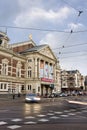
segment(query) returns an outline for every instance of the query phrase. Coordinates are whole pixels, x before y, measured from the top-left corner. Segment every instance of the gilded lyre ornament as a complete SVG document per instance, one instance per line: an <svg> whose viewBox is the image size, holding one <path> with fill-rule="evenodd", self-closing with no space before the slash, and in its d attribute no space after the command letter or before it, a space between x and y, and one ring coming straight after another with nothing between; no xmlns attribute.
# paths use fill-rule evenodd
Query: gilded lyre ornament
<svg viewBox="0 0 87 130"><path fill-rule="evenodd" d="M29 37L30 40L32 40L32 34L30 34Z"/></svg>

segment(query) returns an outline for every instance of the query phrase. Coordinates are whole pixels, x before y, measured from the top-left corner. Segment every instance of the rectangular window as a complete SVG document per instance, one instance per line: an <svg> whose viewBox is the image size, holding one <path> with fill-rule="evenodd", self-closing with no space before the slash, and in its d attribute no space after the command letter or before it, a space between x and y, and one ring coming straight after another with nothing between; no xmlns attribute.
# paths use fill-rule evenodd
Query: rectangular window
<svg viewBox="0 0 87 130"><path fill-rule="evenodd" d="M0 86L0 91L8 91L8 83L3 83L5 82L2 83L1 81Z"/></svg>
<svg viewBox="0 0 87 130"><path fill-rule="evenodd" d="M7 87L7 84L4 84L4 89L8 88Z"/></svg>
<svg viewBox="0 0 87 130"><path fill-rule="evenodd" d="M3 89L3 84L1 82L1 89Z"/></svg>
<svg viewBox="0 0 87 130"><path fill-rule="evenodd" d="M31 90L31 85L28 85L28 90Z"/></svg>
<svg viewBox="0 0 87 130"><path fill-rule="evenodd" d="M22 69L18 68L16 70L16 75L17 77L21 77L21 70Z"/></svg>
<svg viewBox="0 0 87 130"><path fill-rule="evenodd" d="M2 66L2 74L4 75L8 75L8 64L3 63Z"/></svg>
<svg viewBox="0 0 87 130"><path fill-rule="evenodd" d="M24 90L25 89L24 86L23 84L21 90Z"/></svg>
<svg viewBox="0 0 87 130"><path fill-rule="evenodd" d="M32 75L31 74L31 70L28 70L28 76L30 79Z"/></svg>
<svg viewBox="0 0 87 130"><path fill-rule="evenodd" d="M40 92L40 87L38 87L38 92Z"/></svg>
<svg viewBox="0 0 87 130"><path fill-rule="evenodd" d="M31 68L28 68L27 74L28 78L31 78L32 76L32 72Z"/></svg>
<svg viewBox="0 0 87 130"><path fill-rule="evenodd" d="M7 89L7 84L5 83L1 83L0 85L0 89L4 89L2 90L6 89L5 90Z"/></svg>

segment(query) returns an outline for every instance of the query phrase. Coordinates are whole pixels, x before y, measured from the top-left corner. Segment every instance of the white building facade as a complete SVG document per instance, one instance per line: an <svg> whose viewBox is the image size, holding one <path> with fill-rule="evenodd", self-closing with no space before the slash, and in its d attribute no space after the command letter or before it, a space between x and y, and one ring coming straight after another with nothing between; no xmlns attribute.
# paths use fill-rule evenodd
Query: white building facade
<svg viewBox="0 0 87 130"><path fill-rule="evenodd" d="M42 45L36 46L36 45L31 38L29 41L19 43L11 44L9 43L9 39L6 34L5 34L1 32L0 35L0 93L14 93L12 92L19 93L37 93L41 95L51 93L54 91L61 91L60 72L60 68L58 59L57 59L52 51L48 45Z"/></svg>

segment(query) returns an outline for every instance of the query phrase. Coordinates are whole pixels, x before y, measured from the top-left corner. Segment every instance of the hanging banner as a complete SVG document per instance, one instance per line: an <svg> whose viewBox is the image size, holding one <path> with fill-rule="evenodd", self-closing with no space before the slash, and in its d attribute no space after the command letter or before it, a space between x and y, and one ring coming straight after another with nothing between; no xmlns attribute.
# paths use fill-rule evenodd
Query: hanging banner
<svg viewBox="0 0 87 130"><path fill-rule="evenodd" d="M49 65L49 79L53 79L53 66L51 65Z"/></svg>
<svg viewBox="0 0 87 130"><path fill-rule="evenodd" d="M53 79L43 78L41 78L41 81L53 83L55 81Z"/></svg>
<svg viewBox="0 0 87 130"><path fill-rule="evenodd" d="M49 72L48 63L46 61L44 68L44 77L47 78L49 77Z"/></svg>

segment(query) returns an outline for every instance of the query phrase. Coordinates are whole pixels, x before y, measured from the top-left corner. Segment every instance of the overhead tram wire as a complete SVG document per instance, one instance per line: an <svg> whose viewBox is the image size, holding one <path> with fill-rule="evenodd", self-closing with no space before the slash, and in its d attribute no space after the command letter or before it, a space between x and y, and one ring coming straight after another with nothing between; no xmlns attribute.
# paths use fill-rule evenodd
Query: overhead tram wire
<svg viewBox="0 0 87 130"><path fill-rule="evenodd" d="M6 31L7 33L7 29L10 28L25 29L30 30L43 31L48 31L51 32L49 31L54 32L59 32L70 33L69 31L64 31L52 29L45 29L37 28L29 27L31 28L26 27L22 27L10 26L0 26L1 27L5 27L6 29ZM69 3L64 0L61 0L75 10L78 11L78 16L82 15L80 14L84 12L83 11L79 10L74 7ZM71 30L71 34L73 32L74 33L87 31L87 30L79 31L75 32L72 30Z"/></svg>
<svg viewBox="0 0 87 130"><path fill-rule="evenodd" d="M55 54L61 54L59 55L64 54L70 54L74 53L72 54L78 53L87 52L87 50L81 50L83 51L79 51L69 52L61 52L63 53L60 52Z"/></svg>
<svg viewBox="0 0 87 130"><path fill-rule="evenodd" d="M83 45L87 45L87 43L83 43L79 44L74 44L66 46L64 46L64 48L66 48L78 46ZM63 48L63 47L62 45L61 47L52 49L53 50L55 50Z"/></svg>
<svg viewBox="0 0 87 130"><path fill-rule="evenodd" d="M63 0L63 1L73 8L77 11L78 11L78 14L76 19L74 23L77 24L78 20L78 19L83 12L84 11L80 11L76 9L69 4L65 1ZM74 31L74 27L72 28L71 29L70 34L67 38L65 42L66 43L71 36L71 35ZM64 44L61 48L61 49L65 48ZM59 49L60 49L60 48L59 47ZM60 53L61 53L61 52L60 51Z"/></svg>
<svg viewBox="0 0 87 130"><path fill-rule="evenodd" d="M87 30L82 30L78 31L74 31L73 33L82 33L87 32Z"/></svg>
<svg viewBox="0 0 87 130"><path fill-rule="evenodd" d="M57 32L70 33L69 31L65 31L52 29L47 29L35 28L31 27L33 28L29 27L31 28L26 27L22 27L10 26L3 26L5 25L1 26L0 27L8 28L7 29L11 28L18 29L31 30L32 30L36 31L34 30L38 31L42 31L53 32Z"/></svg>
<svg viewBox="0 0 87 130"><path fill-rule="evenodd" d="M76 11L78 12L78 16L75 21L74 23L77 24L78 19L81 15L83 12L83 10L79 10L73 6L69 3L64 0L61 0ZM70 30L74 32L74 30L72 29ZM79 30L78 32L80 32Z"/></svg>
<svg viewBox="0 0 87 130"><path fill-rule="evenodd" d="M73 6L69 3L64 0L62 0L62 1L72 8L78 12L78 16L75 23L76 24L78 19L81 15L83 12L83 10L79 10ZM78 32L80 32L79 30ZM74 32L74 31L73 30L73 32Z"/></svg>
<svg viewBox="0 0 87 130"><path fill-rule="evenodd" d="M87 54L83 54L79 55L72 56L60 57L57 58L62 59L74 57L86 56L87 56Z"/></svg>
<svg viewBox="0 0 87 130"><path fill-rule="evenodd" d="M63 33L61 32L66 33L70 33L71 32L72 33L72 31L74 32L73 33L79 33L83 32L87 32L87 30L74 31L72 29L71 31L68 31L59 30L51 29L47 29L35 28L31 27L33 28L29 27L31 28L27 27L20 27L16 26L18 27L14 26L10 26L2 25L1 27L0 25L1 29L2 27L6 29L7 32L7 29L11 28L18 29L31 30L41 31L54 32L58 32Z"/></svg>
<svg viewBox="0 0 87 130"><path fill-rule="evenodd" d="M80 10L71 5L70 2L65 1L67 0L62 0L64 3L76 11L80 12L79 13L79 17L80 15L80 14L86 11L87 11L86 7L85 9L84 7L83 10Z"/></svg>
<svg viewBox="0 0 87 130"><path fill-rule="evenodd" d="M64 0L62 0L63 2L76 11L79 12L79 10L73 6L68 2L67 2Z"/></svg>

